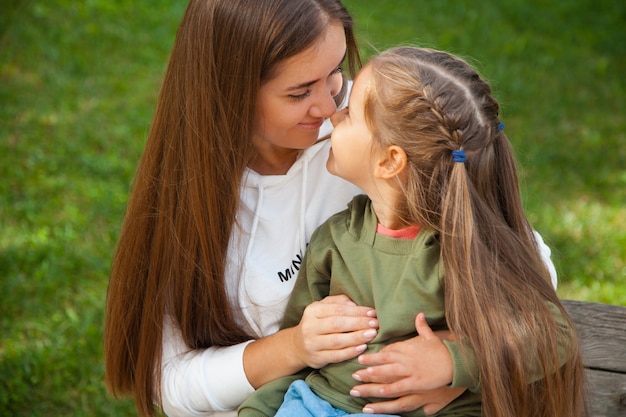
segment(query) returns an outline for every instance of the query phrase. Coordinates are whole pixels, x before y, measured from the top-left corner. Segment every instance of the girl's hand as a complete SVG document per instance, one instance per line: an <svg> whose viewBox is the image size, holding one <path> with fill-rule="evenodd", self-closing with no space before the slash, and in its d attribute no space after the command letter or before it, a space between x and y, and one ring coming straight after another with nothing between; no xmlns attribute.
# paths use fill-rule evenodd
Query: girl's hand
<svg viewBox="0 0 626 417"><path fill-rule="evenodd" d="M466 388L450 388L446 386L432 390L407 395L387 401L368 404L363 408L363 412L369 414L396 414L413 411L421 407L426 415L432 415L438 412L464 392Z"/></svg>
<svg viewBox="0 0 626 417"><path fill-rule="evenodd" d="M335 363L356 357L366 349L366 344L376 336L379 325L374 308L358 306L345 295L337 296L329 296L320 301L314 302L306 307L300 322L294 329L292 340L293 345L298 355L306 366L318 369L330 363Z"/></svg>
<svg viewBox="0 0 626 417"><path fill-rule="evenodd" d="M365 406L378 413L402 412L429 405L425 411L436 412L462 393L464 389L450 389L446 387L452 380L454 370L450 353L438 335L431 330L426 321L424 313L417 314L415 323L418 336L411 339L386 346L377 353L363 355L359 356L359 363L368 366L354 373L353 378L363 384L355 386L351 391L351 395L363 397L398 398L394 400ZM436 394L435 402L429 397ZM436 392L424 393L435 388ZM446 390L437 390L442 387Z"/></svg>

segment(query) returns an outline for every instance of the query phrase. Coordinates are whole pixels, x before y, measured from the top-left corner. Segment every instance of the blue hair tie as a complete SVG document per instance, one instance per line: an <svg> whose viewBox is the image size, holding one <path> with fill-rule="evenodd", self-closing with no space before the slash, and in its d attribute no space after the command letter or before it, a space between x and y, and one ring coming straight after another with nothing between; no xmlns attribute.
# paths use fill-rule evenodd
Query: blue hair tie
<svg viewBox="0 0 626 417"><path fill-rule="evenodd" d="M466 155L463 149L460 150L453 150L452 152L452 156L453 162L455 162L464 163L466 160Z"/></svg>
<svg viewBox="0 0 626 417"><path fill-rule="evenodd" d="M505 126L504 123L500 122L499 123L497 127L498 131L502 131L503 130Z"/></svg>

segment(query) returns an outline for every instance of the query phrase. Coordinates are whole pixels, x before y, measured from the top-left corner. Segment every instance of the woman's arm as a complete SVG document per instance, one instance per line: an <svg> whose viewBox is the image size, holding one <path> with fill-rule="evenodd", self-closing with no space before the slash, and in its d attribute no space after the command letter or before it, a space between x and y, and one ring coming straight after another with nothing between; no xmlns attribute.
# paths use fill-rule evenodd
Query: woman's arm
<svg viewBox="0 0 626 417"><path fill-rule="evenodd" d="M376 334L364 334L371 326L374 309L357 306L345 296L333 296L308 306L299 324L263 338L228 347L215 347L199 350L190 350L185 344L178 328L171 320L166 319L164 327L161 384L161 400L163 409L168 416L203 416L212 412L236 409L258 387L270 381L296 372L308 366L319 366L355 357L364 350L365 343L371 340Z"/></svg>
<svg viewBox="0 0 626 417"><path fill-rule="evenodd" d="M304 310L301 320L296 326L283 329L274 334L251 343L246 347L243 358L245 371L252 386L256 388L274 379L294 373L306 367L320 368L330 363L340 362L355 357L364 351L367 343L375 337L376 332L366 332L370 329L376 329L378 325L375 310L369 307L356 306L346 295L328 297L310 304Z"/></svg>
<svg viewBox="0 0 626 417"><path fill-rule="evenodd" d="M244 350L249 342L227 347L213 347L205 349L191 350L187 347L177 326L171 319L166 318L163 333L163 346L161 370L160 400L164 412L170 417L205 416L213 412L225 411L234 409L254 391L254 387L249 384L244 371L242 359Z"/></svg>
<svg viewBox="0 0 626 417"><path fill-rule="evenodd" d="M546 245L541 235L537 231L533 230L533 234L536 242L539 253L541 257L547 268L551 278L551 283L556 290L558 283L558 279L556 269L554 264L551 258L551 251L550 247Z"/></svg>

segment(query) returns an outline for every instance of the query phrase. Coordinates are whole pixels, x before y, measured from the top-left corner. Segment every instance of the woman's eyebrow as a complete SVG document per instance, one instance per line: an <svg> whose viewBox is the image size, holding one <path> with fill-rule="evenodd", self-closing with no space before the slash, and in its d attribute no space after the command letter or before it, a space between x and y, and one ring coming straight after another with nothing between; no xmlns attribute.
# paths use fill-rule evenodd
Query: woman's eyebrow
<svg viewBox="0 0 626 417"><path fill-rule="evenodd" d="M319 79L315 79L317 80L309 81L287 88L286 92L287 91L291 91L298 90L304 88L309 87L313 85L319 81Z"/></svg>

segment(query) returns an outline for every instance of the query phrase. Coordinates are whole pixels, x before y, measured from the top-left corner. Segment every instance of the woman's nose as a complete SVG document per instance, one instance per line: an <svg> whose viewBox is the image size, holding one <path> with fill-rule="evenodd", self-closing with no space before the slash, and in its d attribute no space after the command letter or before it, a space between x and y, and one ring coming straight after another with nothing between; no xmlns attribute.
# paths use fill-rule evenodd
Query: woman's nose
<svg viewBox="0 0 626 417"><path fill-rule="evenodd" d="M343 85L343 77L341 73L336 73L331 76L327 82L326 87L318 101L312 108L311 112L314 116L319 117L327 118L336 112L337 106L335 98L339 93Z"/></svg>
<svg viewBox="0 0 626 417"><path fill-rule="evenodd" d="M334 114L337 107L333 96L329 93L325 93L318 100L311 108L311 114L316 117L327 118Z"/></svg>

